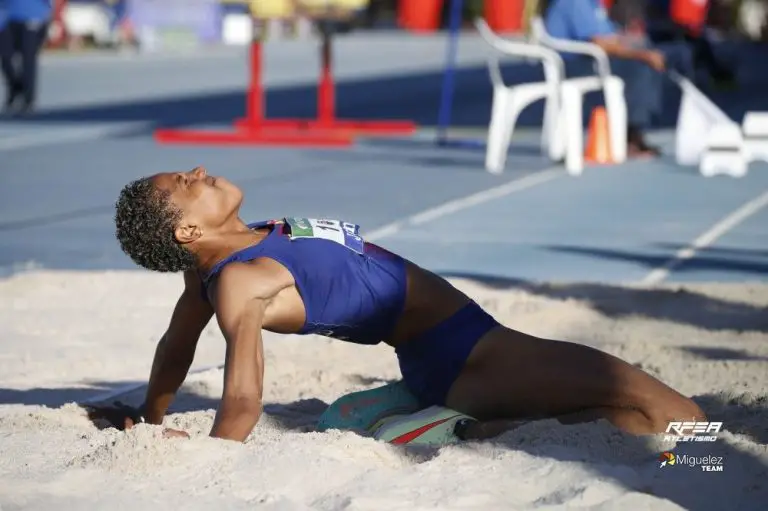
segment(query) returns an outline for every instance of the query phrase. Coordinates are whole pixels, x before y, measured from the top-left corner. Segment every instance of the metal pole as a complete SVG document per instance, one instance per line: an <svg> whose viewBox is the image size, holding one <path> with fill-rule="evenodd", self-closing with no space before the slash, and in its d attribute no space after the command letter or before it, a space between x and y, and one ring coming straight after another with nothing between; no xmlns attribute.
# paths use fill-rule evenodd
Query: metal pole
<svg viewBox="0 0 768 511"><path fill-rule="evenodd" d="M444 145L447 141L447 130L450 125L452 113L453 97L455 90L455 83L456 65L458 46L462 17L463 0L451 0L449 28L449 41L448 41L446 62L443 79L437 125L437 145Z"/></svg>

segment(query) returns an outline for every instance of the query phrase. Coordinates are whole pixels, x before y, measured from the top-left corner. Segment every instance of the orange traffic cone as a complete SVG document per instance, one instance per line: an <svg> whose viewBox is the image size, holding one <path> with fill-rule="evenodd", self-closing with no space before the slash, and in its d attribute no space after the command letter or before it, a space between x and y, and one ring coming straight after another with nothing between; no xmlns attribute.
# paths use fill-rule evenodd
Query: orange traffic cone
<svg viewBox="0 0 768 511"><path fill-rule="evenodd" d="M609 164L613 162L610 145L610 135L607 115L605 107L599 106L593 109L589 124L587 145L585 150L584 159L586 162L600 164Z"/></svg>

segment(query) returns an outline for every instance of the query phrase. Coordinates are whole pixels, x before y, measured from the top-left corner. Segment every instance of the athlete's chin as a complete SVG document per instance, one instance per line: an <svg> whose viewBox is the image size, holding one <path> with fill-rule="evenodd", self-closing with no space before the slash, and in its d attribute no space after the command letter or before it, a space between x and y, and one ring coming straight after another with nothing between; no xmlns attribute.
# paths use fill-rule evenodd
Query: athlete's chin
<svg viewBox="0 0 768 511"><path fill-rule="evenodd" d="M214 178L216 187L217 186L226 187L228 188L237 189L239 188L233 183L226 178L221 176L218 176Z"/></svg>
<svg viewBox="0 0 768 511"><path fill-rule="evenodd" d="M229 181L225 178L221 177L214 177L212 180L211 186L221 191L225 192L229 195L236 195L241 196L242 194L241 190L235 185Z"/></svg>
<svg viewBox="0 0 768 511"><path fill-rule="evenodd" d="M240 206L242 202L243 198L243 194L241 190L235 186L231 184L224 190L227 196L227 201L232 207L232 209L237 210Z"/></svg>

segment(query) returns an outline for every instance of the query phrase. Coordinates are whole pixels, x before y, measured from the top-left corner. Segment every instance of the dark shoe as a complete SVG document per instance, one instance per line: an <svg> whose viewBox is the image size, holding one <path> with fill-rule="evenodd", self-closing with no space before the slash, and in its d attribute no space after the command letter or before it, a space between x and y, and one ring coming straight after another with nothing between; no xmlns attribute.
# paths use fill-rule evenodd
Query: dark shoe
<svg viewBox="0 0 768 511"><path fill-rule="evenodd" d="M12 115L14 111L14 107L16 100L16 95L12 93L7 95L7 97L4 103L3 109L3 113L10 115Z"/></svg>
<svg viewBox="0 0 768 511"><path fill-rule="evenodd" d="M26 117L32 115L35 109L34 107L34 103L26 101L24 101L12 112L12 116L17 118Z"/></svg>
<svg viewBox="0 0 768 511"><path fill-rule="evenodd" d="M657 158L661 156L661 152L659 148L651 145L647 143L640 129L633 127L629 127L628 132L628 144L627 151L628 157L653 158Z"/></svg>
<svg viewBox="0 0 768 511"><path fill-rule="evenodd" d="M21 92L20 88L16 85L11 85L8 90L3 110L5 114L12 115L15 113L18 99L21 97Z"/></svg>
<svg viewBox="0 0 768 511"><path fill-rule="evenodd" d="M629 158L657 158L661 156L661 152L658 147L652 146L646 144L640 145L633 143L628 143L627 154Z"/></svg>

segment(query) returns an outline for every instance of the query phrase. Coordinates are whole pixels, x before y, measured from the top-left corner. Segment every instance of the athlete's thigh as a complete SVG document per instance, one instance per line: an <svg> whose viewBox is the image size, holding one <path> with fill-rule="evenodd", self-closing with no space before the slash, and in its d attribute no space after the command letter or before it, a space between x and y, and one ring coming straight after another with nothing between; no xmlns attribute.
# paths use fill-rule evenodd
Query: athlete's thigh
<svg viewBox="0 0 768 511"><path fill-rule="evenodd" d="M645 410L664 399L678 400L682 396L641 370L604 352L579 344L537 338L502 327L487 334L475 347L458 379L454 383L448 395L446 406L481 419L504 418L526 418L555 416L597 407L628 407Z"/></svg>

